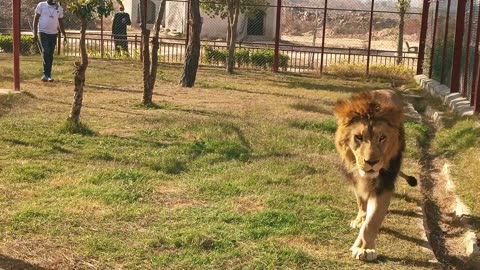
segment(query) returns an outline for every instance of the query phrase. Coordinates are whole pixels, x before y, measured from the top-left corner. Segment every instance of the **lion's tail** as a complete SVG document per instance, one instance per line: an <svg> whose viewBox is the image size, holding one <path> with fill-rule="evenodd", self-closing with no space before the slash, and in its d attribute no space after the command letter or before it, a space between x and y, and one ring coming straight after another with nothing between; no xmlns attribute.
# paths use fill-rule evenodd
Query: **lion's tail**
<svg viewBox="0 0 480 270"><path fill-rule="evenodd" d="M399 176L405 179L409 185L413 187L417 186L417 182L418 183L416 178L412 176L406 174L401 171L399 172Z"/></svg>

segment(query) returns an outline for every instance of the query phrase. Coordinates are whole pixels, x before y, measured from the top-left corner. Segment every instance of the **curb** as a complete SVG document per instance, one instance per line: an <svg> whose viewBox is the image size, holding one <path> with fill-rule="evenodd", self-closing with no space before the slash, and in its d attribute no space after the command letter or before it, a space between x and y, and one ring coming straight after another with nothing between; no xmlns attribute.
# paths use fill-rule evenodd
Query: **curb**
<svg viewBox="0 0 480 270"><path fill-rule="evenodd" d="M455 199L455 203L452 207L454 213L457 220L461 221L466 231L463 236L463 243L467 257L471 258L475 258L480 255L480 247L478 243L480 235L478 237L468 224L464 218L471 214L470 208L464 204L461 200L455 193L455 185L452 181L448 162L445 162L441 172L445 177L447 181L447 190L454 194Z"/></svg>
<svg viewBox="0 0 480 270"><path fill-rule="evenodd" d="M5 95L18 94L22 93L20 91L16 91L8 89L0 89L0 95Z"/></svg>
<svg viewBox="0 0 480 270"><path fill-rule="evenodd" d="M477 236L465 218L470 215L471 211L469 207L465 205L459 197L455 193L455 185L452 180L449 167L451 166L446 161L442 168L441 172L447 181L446 185L446 189L453 194L455 201L452 206L453 211L455 218L461 222L465 230L463 237L464 250L467 256L471 259L478 259L480 255L480 235ZM443 112L437 111L429 106L426 107L425 116L433 122L437 129L442 129L445 125L445 120L448 119ZM426 88L430 87L434 93L440 89L445 89L446 87L433 80L427 79L431 81L424 80L420 82L425 82ZM445 102L450 100L451 102L445 104L452 104L455 99L461 94L456 93L443 96L444 103ZM438 97L440 94L436 93ZM473 114L473 107L472 112Z"/></svg>
<svg viewBox="0 0 480 270"><path fill-rule="evenodd" d="M425 75L415 75L414 78L417 84L422 87L425 91L429 93L433 96L440 98L443 102L446 105L454 112L461 116L470 116L474 115L474 107L470 105L470 102L459 93L452 93L449 87L445 86L434 80L429 78Z"/></svg>

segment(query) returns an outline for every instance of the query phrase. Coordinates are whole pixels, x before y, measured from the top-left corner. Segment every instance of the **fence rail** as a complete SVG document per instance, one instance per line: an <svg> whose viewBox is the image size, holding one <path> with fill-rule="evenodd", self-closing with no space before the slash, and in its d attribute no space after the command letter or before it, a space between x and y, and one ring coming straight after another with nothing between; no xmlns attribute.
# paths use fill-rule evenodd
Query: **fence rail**
<svg viewBox="0 0 480 270"><path fill-rule="evenodd" d="M322 48L317 46L294 45L290 44L280 44L279 49L281 54L288 57L288 62L280 69L284 71L300 73L305 72L320 72L322 60L323 56L323 68L328 69L328 66L335 64L355 64L362 65L367 63L368 55L370 56L370 63L374 65L398 65L397 61L399 57L396 51L384 50L370 50L370 55L367 49L324 47L322 53ZM128 51L117 51L114 45L115 41L114 35L108 34L88 33L86 41L87 51L92 58L129 58L140 59L142 45L140 35L128 35L126 41L128 45ZM159 50L160 62L167 63L183 63L186 48L185 39L177 38L160 38L160 48ZM210 62L205 59L205 49L208 47L220 51L228 50L226 43L222 41L215 41L203 40L201 44L201 63L207 65L224 66L223 61ZM79 43L80 36L76 33L68 33L67 43L63 45L59 44L61 53L70 56L80 56ZM242 49L251 52L257 52L261 50L273 50L275 43L261 42L243 42L236 45L238 49ZM402 56L402 65L413 71L417 68L418 53L414 52L404 52ZM250 69L255 68L268 68L268 64L262 67L239 63L237 67Z"/></svg>

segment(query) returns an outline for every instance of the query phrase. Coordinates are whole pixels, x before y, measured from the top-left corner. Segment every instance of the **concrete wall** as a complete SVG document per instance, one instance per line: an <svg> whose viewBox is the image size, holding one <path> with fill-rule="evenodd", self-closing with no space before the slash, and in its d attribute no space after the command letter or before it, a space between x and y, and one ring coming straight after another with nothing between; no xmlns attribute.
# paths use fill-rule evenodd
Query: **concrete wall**
<svg viewBox="0 0 480 270"><path fill-rule="evenodd" d="M186 18L187 4L182 2L167 2L165 16L165 28L171 31L175 31L181 33L186 33L187 22ZM228 24L226 19L221 19L217 17L212 18L203 12L201 12L203 22L201 38L204 39L225 39L227 35L227 30ZM275 35L276 13L276 8L267 8L264 25L264 37L253 37L266 40L273 40ZM132 26L138 27L138 6L139 0L124 0L125 11L130 14L132 22ZM240 14L237 34L239 40L247 38L247 28L248 20L244 15ZM160 0L152 0L156 6L156 12L158 12L160 5Z"/></svg>

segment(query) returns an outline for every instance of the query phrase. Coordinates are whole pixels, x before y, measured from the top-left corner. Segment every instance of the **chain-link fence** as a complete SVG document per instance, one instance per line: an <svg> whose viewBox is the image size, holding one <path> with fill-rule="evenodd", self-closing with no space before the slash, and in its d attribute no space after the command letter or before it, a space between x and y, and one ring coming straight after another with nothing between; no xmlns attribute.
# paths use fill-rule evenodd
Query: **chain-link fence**
<svg viewBox="0 0 480 270"><path fill-rule="evenodd" d="M367 66L380 65L400 65L414 71L417 65L419 39L421 23L422 0L410 0L407 8L401 10L397 0L243 0L237 27L236 62L238 68L270 69L274 63L275 40L279 41L279 64L280 70L292 72L327 72L331 66L352 65L366 71ZM88 54L92 57L105 58L133 58L140 59L141 45L139 0L123 0L124 10L120 11L120 6L115 6L115 14L107 18L97 19L89 23L86 42ZM224 66L228 53L228 29L227 10L223 1L217 0L201 1L203 23L202 36L201 63L205 65ZM160 43L160 61L171 63L183 63L186 46L188 41L187 28L189 4L187 0L169 0L166 5L165 15L162 23ZM66 9L64 19L68 38L65 44L59 41L57 45L57 53L69 56L79 56L79 31L80 24L77 18ZM29 54L38 53L38 47L31 38L34 9L38 1L32 0L22 0L22 24L23 34L22 53ZM0 30L2 39L8 39L11 22L10 1L2 1L0 15ZM147 0L147 26L152 27L160 5L160 0ZM6 41L0 44L2 52L11 52L11 42Z"/></svg>
<svg viewBox="0 0 480 270"><path fill-rule="evenodd" d="M479 74L479 62L480 58L478 46L480 41L479 37L480 7L480 0L474 0L461 1L453 0L438 0L430 2L429 11L429 15L428 32L426 44L426 58L424 74L428 75L441 83L450 87L452 92L459 92L466 98L480 111ZM459 63L454 65L455 58L459 58Z"/></svg>

